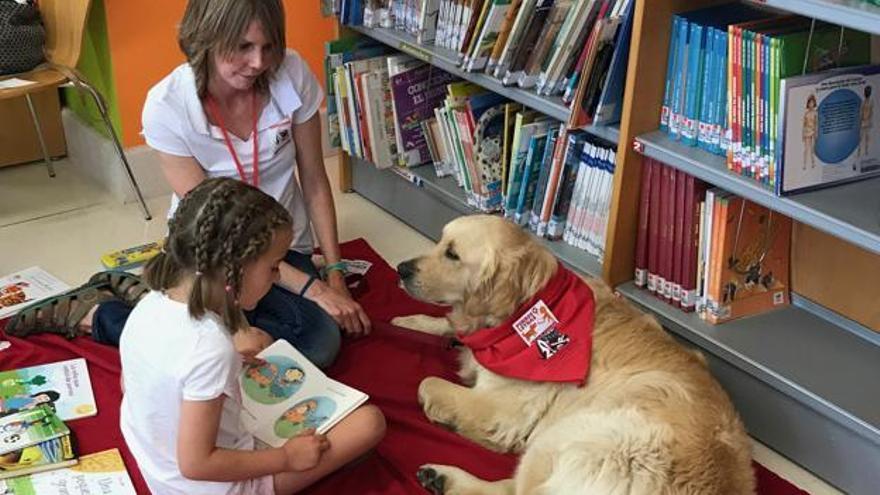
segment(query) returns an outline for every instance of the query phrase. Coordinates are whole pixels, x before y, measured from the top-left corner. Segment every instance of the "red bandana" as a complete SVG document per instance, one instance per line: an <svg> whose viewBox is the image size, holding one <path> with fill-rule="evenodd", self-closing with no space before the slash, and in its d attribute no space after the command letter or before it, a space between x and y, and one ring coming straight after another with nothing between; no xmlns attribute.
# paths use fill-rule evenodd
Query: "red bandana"
<svg viewBox="0 0 880 495"><path fill-rule="evenodd" d="M530 381L569 382L582 385L586 382L590 365L595 305L593 294L589 286L577 276L560 265L557 271L544 288L525 303L507 320L498 326L479 330L467 335L458 334L458 339L472 351L477 361L486 368L502 376Z"/></svg>

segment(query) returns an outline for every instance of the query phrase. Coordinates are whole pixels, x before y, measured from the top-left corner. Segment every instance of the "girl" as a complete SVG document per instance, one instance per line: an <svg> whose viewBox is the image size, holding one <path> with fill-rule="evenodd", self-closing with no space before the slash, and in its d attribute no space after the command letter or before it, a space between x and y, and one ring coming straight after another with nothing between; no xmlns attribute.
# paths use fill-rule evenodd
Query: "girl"
<svg viewBox="0 0 880 495"><path fill-rule="evenodd" d="M279 268L292 238L291 217L285 208L264 193L242 181L218 178L202 181L183 198L170 223L164 251L147 265L144 276L152 291L142 298L127 320L120 342L124 395L120 414L121 430L152 492L166 494L286 494L296 492L372 448L384 436L384 417L375 406L362 406L344 419L325 436L308 430L286 442L281 448L255 449L255 439L240 427L241 399L237 378L243 367L233 344L233 334L248 326L242 311L253 308L279 278Z"/></svg>

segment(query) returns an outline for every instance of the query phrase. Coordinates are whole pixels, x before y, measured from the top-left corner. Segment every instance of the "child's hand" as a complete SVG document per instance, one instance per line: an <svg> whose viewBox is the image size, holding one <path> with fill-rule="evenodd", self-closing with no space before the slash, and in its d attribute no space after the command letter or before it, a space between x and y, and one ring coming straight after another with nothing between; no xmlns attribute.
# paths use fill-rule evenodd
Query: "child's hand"
<svg viewBox="0 0 880 495"><path fill-rule="evenodd" d="M287 468L291 471L305 471L313 468L318 465L322 454L331 446L325 435L316 434L314 429L308 429L297 436L289 439L282 447L287 457Z"/></svg>
<svg viewBox="0 0 880 495"><path fill-rule="evenodd" d="M266 332L256 327L251 326L237 331L233 336L233 340L236 351L243 356L246 363L258 363L259 359L255 356L264 349L273 343L274 339Z"/></svg>

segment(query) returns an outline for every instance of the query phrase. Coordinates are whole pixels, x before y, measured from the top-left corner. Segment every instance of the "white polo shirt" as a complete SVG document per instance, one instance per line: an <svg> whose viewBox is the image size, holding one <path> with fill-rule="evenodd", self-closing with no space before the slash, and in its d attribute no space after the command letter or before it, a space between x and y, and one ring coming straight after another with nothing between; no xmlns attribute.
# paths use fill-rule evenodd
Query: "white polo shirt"
<svg viewBox="0 0 880 495"><path fill-rule="evenodd" d="M316 78L304 60L294 51L288 50L285 59L270 83L268 100L257 122L260 188L287 208L293 219L294 234L291 249L308 254L313 251L313 238L301 188L296 175L296 151L292 136L292 125L306 122L317 112L323 99L323 92ZM143 135L150 148L172 155L195 158L209 177L227 177L241 179L234 160L227 148L220 128L209 123L196 89L194 73L188 64L181 64L148 92L142 115ZM253 143L230 133L229 137L243 167L248 181L252 183ZM168 214L170 219L176 209L179 198L174 194Z"/></svg>

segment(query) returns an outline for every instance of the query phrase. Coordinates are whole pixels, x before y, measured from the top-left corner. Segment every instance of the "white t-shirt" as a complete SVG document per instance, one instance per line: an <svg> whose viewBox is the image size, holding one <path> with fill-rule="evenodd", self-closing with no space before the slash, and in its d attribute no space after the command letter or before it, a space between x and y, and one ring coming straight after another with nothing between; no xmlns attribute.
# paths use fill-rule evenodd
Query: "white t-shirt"
<svg viewBox="0 0 880 495"><path fill-rule="evenodd" d="M304 60L294 51L288 50L285 59L270 83L269 100L263 109L257 123L260 188L287 208L293 219L294 235L291 248L304 253L312 253L313 239L300 185L295 174L296 163L295 146L292 137L292 125L306 122L317 112L323 99L323 92L316 78ZM154 149L171 155L196 158L208 177L225 177L240 178L238 170L225 142L220 128L209 123L198 95L193 71L188 64L181 64L148 92L142 115L143 135L148 145ZM230 132L229 136L249 183L252 183L253 143L250 139L244 141ZM169 219L177 207L178 200L176 195L172 197Z"/></svg>
<svg viewBox="0 0 880 495"><path fill-rule="evenodd" d="M177 444L182 400L198 401L209 400L225 395L216 446L229 449L250 450L254 449L254 438L240 425L241 397L238 378L242 365L230 335L225 329L219 317L210 312L200 320L194 320L189 315L187 306L155 291L146 295L136 306L127 320L120 341L123 382L125 389L121 406L120 425L125 441L136 459L145 480L153 493L165 495L203 495L242 493L242 483L195 481L183 478L177 460Z"/></svg>

